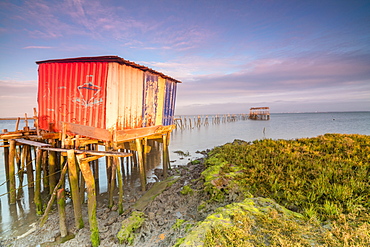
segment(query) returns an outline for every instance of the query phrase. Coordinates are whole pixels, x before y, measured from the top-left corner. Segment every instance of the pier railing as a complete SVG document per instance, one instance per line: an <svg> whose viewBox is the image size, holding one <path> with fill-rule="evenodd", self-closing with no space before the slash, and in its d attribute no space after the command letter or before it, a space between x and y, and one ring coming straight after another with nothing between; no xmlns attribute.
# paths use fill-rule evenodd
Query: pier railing
<svg viewBox="0 0 370 247"><path fill-rule="evenodd" d="M239 121L240 120L247 120L248 118L248 114L224 114L222 115L200 115L176 116L174 120L177 129L188 129L199 128L203 126L207 126L211 124L215 125L216 124Z"/></svg>

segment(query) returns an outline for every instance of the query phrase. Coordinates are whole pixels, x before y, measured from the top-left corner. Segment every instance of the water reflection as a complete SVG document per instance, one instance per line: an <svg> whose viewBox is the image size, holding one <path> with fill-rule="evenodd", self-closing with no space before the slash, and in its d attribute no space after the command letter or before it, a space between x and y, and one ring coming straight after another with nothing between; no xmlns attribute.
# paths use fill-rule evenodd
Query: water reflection
<svg viewBox="0 0 370 247"><path fill-rule="evenodd" d="M7 188L6 183L1 188L0 194L6 194L0 197L0 239L5 237L22 235L30 229L32 224L36 222L38 218L36 215L35 206L33 202L34 194L34 190L25 186L18 189L18 199L15 204L9 205L9 194L7 194ZM125 193L134 193L135 189L140 189L140 176L138 164L135 161L136 155L124 158L120 158L120 162L123 179ZM91 165L93 171L95 175L98 205L105 203L108 196L108 187L106 165L106 159L103 157ZM152 147L147 156L146 170L147 182L154 182L158 181L153 171L156 168L162 168L162 144L152 140L148 140L148 144ZM48 191L43 191L43 203L46 205L49 199ZM0 170L1 174L0 176L1 182L5 180L4 171ZM27 185L27 176L24 177L23 185ZM68 179L66 179L66 189L69 190ZM4 167L3 158L0 162L1 167ZM20 185L19 180L17 177L17 187ZM123 151L130 152L127 150L120 150ZM68 199L67 203L71 201Z"/></svg>

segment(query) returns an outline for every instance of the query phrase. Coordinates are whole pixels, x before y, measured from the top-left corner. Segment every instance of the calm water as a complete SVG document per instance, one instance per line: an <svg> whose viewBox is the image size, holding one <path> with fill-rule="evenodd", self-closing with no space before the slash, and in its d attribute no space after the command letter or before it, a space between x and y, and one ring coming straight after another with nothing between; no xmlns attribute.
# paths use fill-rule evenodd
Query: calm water
<svg viewBox="0 0 370 247"><path fill-rule="evenodd" d="M213 124L209 119L209 125L191 129L187 128L182 130L174 130L171 136L170 149L170 158L173 165L183 165L190 161L201 156L195 152L213 148L231 141L238 139L249 141L266 138L277 139L291 139L307 137L312 137L328 133L359 134L370 135L370 112L342 112L338 113L320 113L272 114L269 121L256 121L250 120ZM0 196L0 236L5 236L11 234L22 234L28 230L30 224L36 221L35 213L32 204L33 193L25 187L23 198L14 205L8 205L8 195ZM99 175L101 179L99 189L101 194L107 191L106 181L101 181L106 177L104 159L101 159ZM160 150L152 155L149 161L152 168L161 166ZM3 157L3 149L0 147L0 184L5 181L5 177ZM15 128L15 121L0 121L0 129L7 129L10 131ZM129 187L130 186L138 187L140 183L138 176L135 175L135 171L128 171L133 174ZM173 152L179 150L185 152L189 152L190 156L184 158ZM0 194L1 195L7 192L6 185L0 185ZM148 177L152 176L152 169L147 172ZM23 121L20 123L20 130L24 125Z"/></svg>
<svg viewBox="0 0 370 247"><path fill-rule="evenodd" d="M172 135L170 147L172 151L179 150L190 153L192 158L196 157L196 150L200 151L212 148L232 141L238 139L249 141L266 138L277 139L292 139L308 137L313 137L327 133L358 134L370 135L370 112L341 112L337 113L287 113L271 114L270 121L255 121L251 120L223 123L216 125L203 126L199 128L180 130L174 130ZM176 160L176 154L171 153L171 160Z"/></svg>

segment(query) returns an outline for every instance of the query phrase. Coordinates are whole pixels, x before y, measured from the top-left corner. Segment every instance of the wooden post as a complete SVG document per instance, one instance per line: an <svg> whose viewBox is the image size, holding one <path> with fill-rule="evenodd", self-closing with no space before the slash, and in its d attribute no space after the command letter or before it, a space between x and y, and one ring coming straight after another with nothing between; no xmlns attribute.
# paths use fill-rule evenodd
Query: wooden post
<svg viewBox="0 0 370 247"><path fill-rule="evenodd" d="M65 148L65 141L67 133L66 134L67 130L67 127L65 122L62 122L62 127L61 142L61 148Z"/></svg>
<svg viewBox="0 0 370 247"><path fill-rule="evenodd" d="M5 163L4 161L6 176L6 180L9 181L9 147L6 146L9 144L7 139L4 139L4 159ZM8 132L8 130L6 129L2 129L3 134L4 133ZM8 189L9 191L9 183L7 183Z"/></svg>
<svg viewBox="0 0 370 247"><path fill-rule="evenodd" d="M42 157L42 150L39 148L37 148L36 151L36 174L35 189L34 200L36 208L36 211L37 215L41 215L42 213L42 209L41 190L41 179Z"/></svg>
<svg viewBox="0 0 370 247"><path fill-rule="evenodd" d="M27 113L25 113L25 127L29 127L28 124L28 120Z"/></svg>
<svg viewBox="0 0 370 247"><path fill-rule="evenodd" d="M145 191L146 189L146 179L145 168L143 158L143 149L142 144L140 139L135 139L137 152L138 157L139 169L140 173L141 185L142 191Z"/></svg>
<svg viewBox="0 0 370 247"><path fill-rule="evenodd" d="M66 224L66 220L65 203L65 192L64 188L62 188L57 191L57 201L59 217L59 226L62 239L63 238L67 236L68 232Z"/></svg>
<svg viewBox="0 0 370 247"><path fill-rule="evenodd" d="M48 152L46 151L42 153L42 162L43 178L43 187L45 191L48 189L49 189L49 180L48 173L49 175L48 168Z"/></svg>
<svg viewBox="0 0 370 247"><path fill-rule="evenodd" d="M111 208L112 208L114 203L113 200L114 189L116 184L115 177L116 179L116 174L117 164L114 160L112 163L111 161L111 176L109 186L109 203L108 207ZM112 161L112 157L108 157L110 161L111 159Z"/></svg>
<svg viewBox="0 0 370 247"><path fill-rule="evenodd" d="M66 172L67 172L68 165L66 163L63 168L61 172L61 175L58 183L55 187L52 194L51 193L51 197L47 205L45 212L40 221L40 227L42 227L46 221L48 217L48 214L51 209L52 204L53 205L55 198L57 194L57 189L64 186Z"/></svg>
<svg viewBox="0 0 370 247"><path fill-rule="evenodd" d="M20 148L20 157L18 167L19 187L18 185L17 199L20 199L23 193L23 184L24 174L26 159L26 146L29 146L24 144L22 148Z"/></svg>
<svg viewBox="0 0 370 247"><path fill-rule="evenodd" d="M49 181L50 193L53 191L56 184L56 176L55 174L56 170L57 156L56 152L50 150L48 158L49 168Z"/></svg>
<svg viewBox="0 0 370 247"><path fill-rule="evenodd" d="M95 180L99 180L99 161L98 159L93 161L92 160L93 166L93 171ZM96 144L91 144L91 150L98 150L98 145Z"/></svg>
<svg viewBox="0 0 370 247"><path fill-rule="evenodd" d="M143 146L143 165L144 169L142 170L146 171L147 166L148 162L148 154L150 150L148 144L148 138L146 137L142 140L144 141ZM146 179L146 174L145 177Z"/></svg>
<svg viewBox="0 0 370 247"><path fill-rule="evenodd" d="M19 126L20 118L19 116L16 121L15 131L17 132L19 130Z"/></svg>
<svg viewBox="0 0 370 247"><path fill-rule="evenodd" d="M78 180L77 169L74 150L67 150L68 168L70 185L71 189L73 205L74 209L75 223L76 229L80 229L84 227L84 222L83 224L81 205L80 200L79 189Z"/></svg>
<svg viewBox="0 0 370 247"><path fill-rule="evenodd" d="M31 150L31 146L27 145L25 145L24 148L26 149L25 153L27 176L28 188L33 188L34 186L34 179L33 166Z"/></svg>
<svg viewBox="0 0 370 247"><path fill-rule="evenodd" d="M165 133L163 136L162 134L163 148L163 174L164 178L166 178L168 174L168 149L167 140L167 136Z"/></svg>
<svg viewBox="0 0 370 247"><path fill-rule="evenodd" d="M83 158L79 160L80 169L85 180L87 189L88 199L88 212L90 229L91 235L90 239L91 239L92 246L99 246L100 242L99 232L97 219L96 218L96 205L97 207L96 198L95 181L91 170L87 160L84 160ZM100 156L95 157L99 159Z"/></svg>
<svg viewBox="0 0 370 247"><path fill-rule="evenodd" d="M36 108L33 108L34 112L34 127L36 127L37 135L38 136L40 136L40 133L38 121L37 112Z"/></svg>
<svg viewBox="0 0 370 247"><path fill-rule="evenodd" d="M10 140L9 162L9 175L8 173L9 181L10 203L11 204L15 204L16 200L16 190L15 171L15 164L16 146L16 141L14 140Z"/></svg>
<svg viewBox="0 0 370 247"><path fill-rule="evenodd" d="M92 161L93 165L93 174L95 181L96 188L96 192L97 194L101 193L98 191L100 191L99 184L99 159L95 159L97 160ZM92 150L98 151L98 144L92 144L91 147L92 145Z"/></svg>
<svg viewBox="0 0 370 247"><path fill-rule="evenodd" d="M111 186L112 169L112 161L111 157L107 156L105 157L106 161L106 171L108 186L108 191ZM109 145L109 143L106 143L105 146L105 151L109 151L110 150Z"/></svg>
<svg viewBox="0 0 370 247"><path fill-rule="evenodd" d="M79 175L79 179L80 181L79 186L80 198L80 202L82 205L85 201L85 181L83 177L84 176L81 176L80 172Z"/></svg>
<svg viewBox="0 0 370 247"><path fill-rule="evenodd" d="M120 161L119 163L119 158L116 156L113 157L116 168L118 180L119 193L118 210L119 214L122 214L123 212L123 196L124 198L123 182L122 175Z"/></svg>

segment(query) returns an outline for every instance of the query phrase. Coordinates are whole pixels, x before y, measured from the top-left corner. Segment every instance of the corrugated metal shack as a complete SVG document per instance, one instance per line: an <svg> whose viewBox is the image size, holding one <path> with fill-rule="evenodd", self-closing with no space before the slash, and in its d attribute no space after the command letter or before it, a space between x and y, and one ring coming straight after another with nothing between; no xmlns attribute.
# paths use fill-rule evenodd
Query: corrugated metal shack
<svg viewBox="0 0 370 247"><path fill-rule="evenodd" d="M173 125L177 85L179 81L147 67L137 64L116 56L100 56L98 57L86 57L50 60L36 62L39 66L39 85L38 94L39 116L39 127L43 130L62 131L62 123L66 123L70 131L93 138L106 141L122 142L130 139L134 133L141 135L147 135L154 134L160 126L168 126L164 129L171 129L169 126Z"/></svg>

